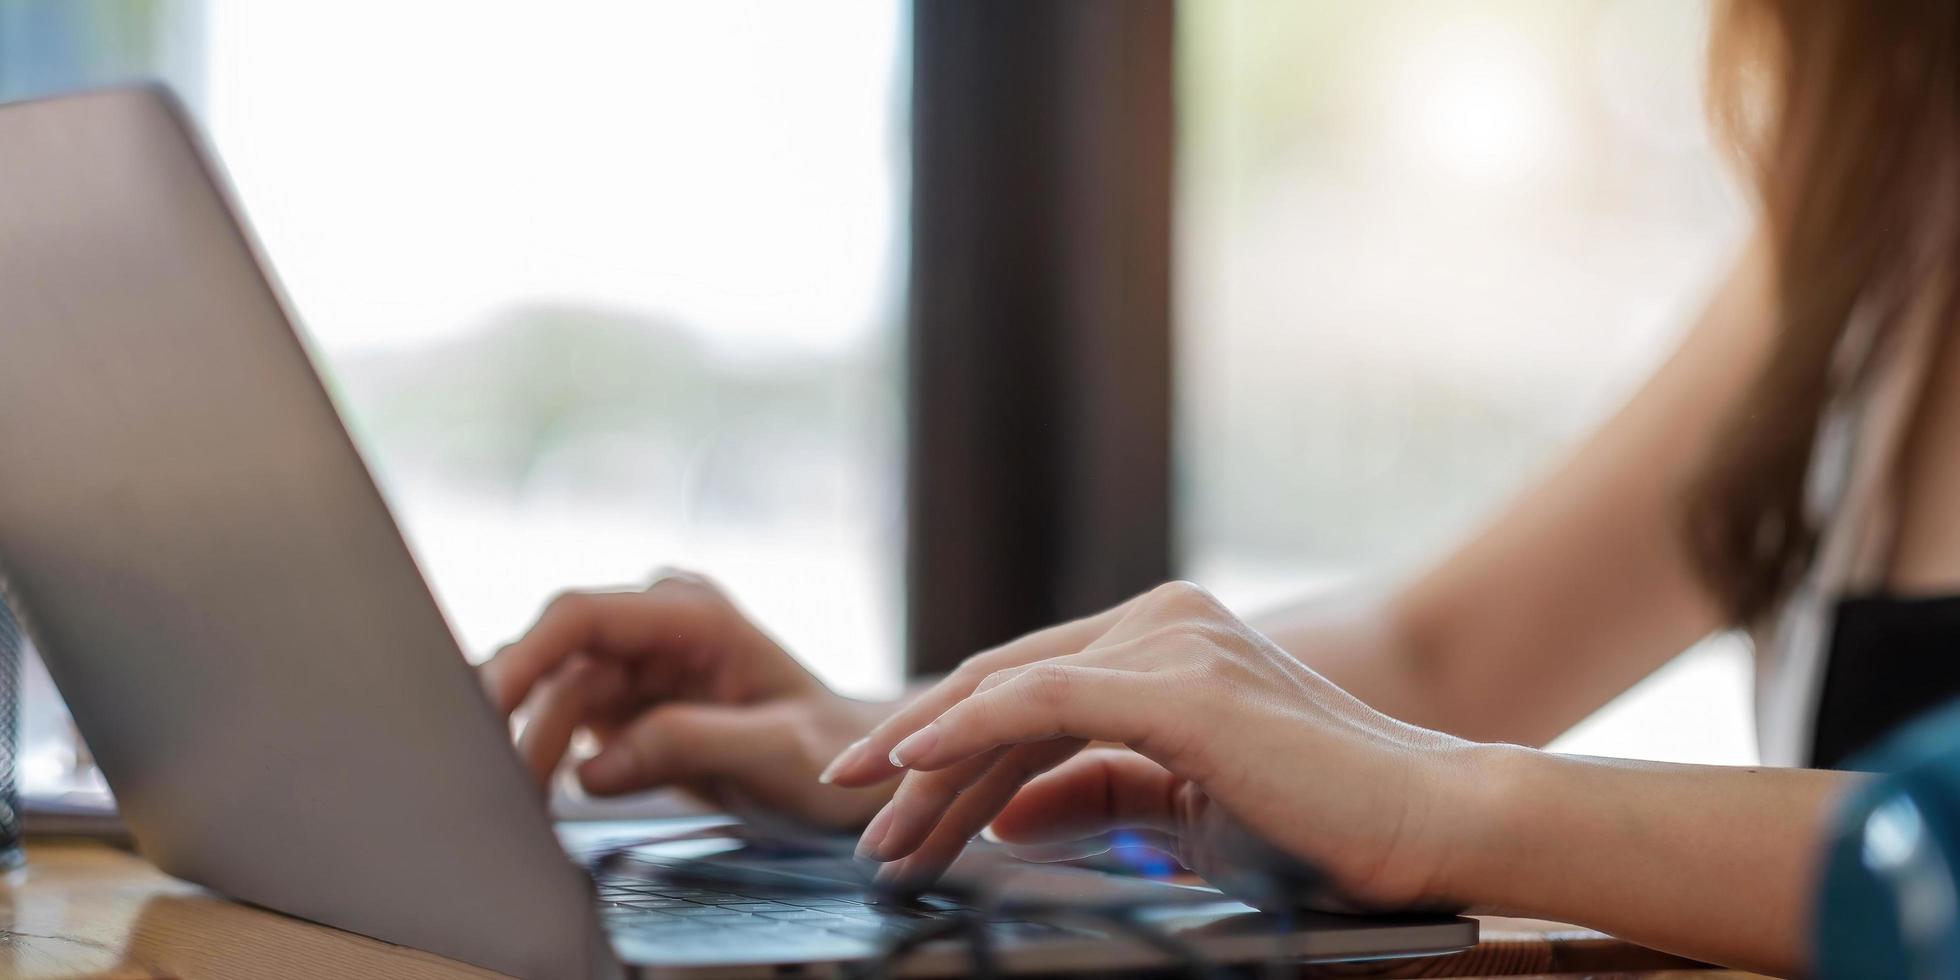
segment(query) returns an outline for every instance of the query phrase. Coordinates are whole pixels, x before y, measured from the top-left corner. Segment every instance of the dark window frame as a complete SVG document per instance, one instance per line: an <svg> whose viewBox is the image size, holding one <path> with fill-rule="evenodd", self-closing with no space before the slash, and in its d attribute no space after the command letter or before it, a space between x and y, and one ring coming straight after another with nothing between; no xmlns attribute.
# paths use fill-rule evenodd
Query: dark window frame
<svg viewBox="0 0 1960 980"><path fill-rule="evenodd" d="M913 7L912 177L910 290L907 320L908 438L907 650L912 676L943 672L974 652L1041 626L1108 606L1170 576L1172 567L1172 260L1175 8L1172 0L920 0Z"/></svg>

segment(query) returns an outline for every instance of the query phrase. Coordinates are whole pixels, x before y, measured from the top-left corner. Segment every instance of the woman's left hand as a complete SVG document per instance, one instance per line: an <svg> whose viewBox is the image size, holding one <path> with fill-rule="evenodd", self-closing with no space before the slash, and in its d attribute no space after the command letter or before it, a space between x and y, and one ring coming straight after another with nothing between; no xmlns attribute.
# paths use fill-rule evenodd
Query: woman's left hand
<svg viewBox="0 0 1960 980"><path fill-rule="evenodd" d="M1344 692L1243 623L1201 588L1172 582L1097 618L1109 625L1086 643L1058 654L1042 644L1015 644L974 657L839 756L825 775L842 786L868 785L907 771L893 799L866 827L859 854L887 863L880 876L914 883L938 877L973 836L1012 806L998 830L1013 840L1055 843L1126 828L1142 831L1200 873L1245 842L1223 838L1248 833L1304 862L1349 900L1367 906L1396 907L1451 901L1446 864L1462 806L1478 788L1474 745L1388 718ZM1063 766L1090 741L1121 743L1135 753L1092 753Z"/></svg>

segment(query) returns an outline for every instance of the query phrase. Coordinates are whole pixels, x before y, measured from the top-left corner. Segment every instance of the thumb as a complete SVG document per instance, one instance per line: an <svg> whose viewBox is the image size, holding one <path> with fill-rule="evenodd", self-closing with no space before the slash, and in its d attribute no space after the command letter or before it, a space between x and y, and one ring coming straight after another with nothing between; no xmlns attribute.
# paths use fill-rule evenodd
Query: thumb
<svg viewBox="0 0 1960 980"><path fill-rule="evenodd" d="M1177 800L1183 781L1153 761L1126 749L1100 748L1086 751L1024 785L988 828L1002 842L1019 845L1065 844L1095 837L1112 830L1152 830L1175 835L1180 825Z"/></svg>
<svg viewBox="0 0 1960 980"><path fill-rule="evenodd" d="M1120 830L1103 833L1071 842L1034 844L1004 844L1008 853L1022 860L1037 863L1073 862L1115 851L1126 853L1142 847L1176 859L1180 854L1179 842L1169 834L1156 831ZM1147 865L1132 861L1125 862L1149 872L1162 873L1171 870L1160 865L1161 859L1152 859Z"/></svg>
<svg viewBox="0 0 1960 980"><path fill-rule="evenodd" d="M1196 787L1141 755L1120 748L1087 751L1026 785L989 828L993 836L1009 846L1010 852L1030 860L1051 861L1095 854L1128 843L1167 853L1228 895L1256 907L1279 910L1301 905L1335 911L1349 909L1322 887L1324 879L1314 868L1259 839Z"/></svg>
<svg viewBox="0 0 1960 980"><path fill-rule="evenodd" d="M719 704L671 702L649 709L628 725L597 754L579 766L577 772L582 787L596 796L616 795L668 785L737 775L755 770L782 753L781 727L764 721L755 708Z"/></svg>

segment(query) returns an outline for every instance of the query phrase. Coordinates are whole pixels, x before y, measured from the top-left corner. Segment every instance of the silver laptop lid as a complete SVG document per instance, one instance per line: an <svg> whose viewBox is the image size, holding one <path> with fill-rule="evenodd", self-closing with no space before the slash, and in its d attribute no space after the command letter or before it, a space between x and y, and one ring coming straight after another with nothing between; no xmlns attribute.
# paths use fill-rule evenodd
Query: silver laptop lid
<svg viewBox="0 0 1960 980"><path fill-rule="evenodd" d="M614 972L585 879L556 845L546 816L313 370L213 170L169 98L156 90L129 89L0 107L0 571L145 853L170 873L276 910L526 977L581 977Z"/></svg>

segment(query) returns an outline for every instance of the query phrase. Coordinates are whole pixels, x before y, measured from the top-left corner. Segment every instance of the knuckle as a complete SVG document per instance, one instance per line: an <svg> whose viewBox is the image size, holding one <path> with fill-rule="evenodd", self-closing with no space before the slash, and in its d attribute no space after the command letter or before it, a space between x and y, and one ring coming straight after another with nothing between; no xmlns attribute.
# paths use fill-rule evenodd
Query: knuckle
<svg viewBox="0 0 1960 980"><path fill-rule="evenodd" d="M1205 678L1234 675L1241 669L1242 651L1238 632L1229 624L1214 620L1180 618L1159 626L1149 635L1149 645L1164 657L1162 666L1165 670Z"/></svg>
<svg viewBox="0 0 1960 980"><path fill-rule="evenodd" d="M635 740L651 743L681 740L687 738L693 730L692 722L695 705L679 701L657 704L641 713L632 726L631 730Z"/></svg>
<svg viewBox="0 0 1960 980"><path fill-rule="evenodd" d="M1211 593L1195 583L1184 580L1174 580L1158 586L1148 595L1152 606L1158 609L1181 614L1213 613L1222 607Z"/></svg>
<svg viewBox="0 0 1960 980"><path fill-rule="evenodd" d="M1244 666L1233 658L1220 656L1203 656L1194 659L1191 666L1205 681L1217 683L1234 683L1244 677L1246 672Z"/></svg>
<svg viewBox="0 0 1960 980"><path fill-rule="evenodd" d="M976 654L967 658L959 663L947 676L947 680L965 683L969 685L977 684L991 672L983 664L981 659L985 654Z"/></svg>
<svg viewBox="0 0 1960 980"><path fill-rule="evenodd" d="M589 593L578 591L563 591L552 596L545 605L541 619L554 619L575 618L589 607L592 597Z"/></svg>
<svg viewBox="0 0 1960 980"><path fill-rule="evenodd" d="M657 573L655 579L643 590L642 595L653 596L685 597L692 601L710 603L717 606L731 605L727 593L717 581L708 576L691 571L669 568L664 568Z"/></svg>
<svg viewBox="0 0 1960 980"><path fill-rule="evenodd" d="M1029 668L1020 676L1026 697L1035 704L1049 706L1061 704L1068 699L1075 681L1073 672L1065 668L1050 664L1040 664Z"/></svg>
<svg viewBox="0 0 1960 980"><path fill-rule="evenodd" d="M1166 624L1157 631L1158 641L1193 659L1213 659L1230 649L1231 630L1215 622L1202 619L1179 619Z"/></svg>
<svg viewBox="0 0 1960 980"><path fill-rule="evenodd" d="M931 803L935 795L935 781L933 772L906 772L892 798L892 806L898 810L912 810Z"/></svg>
<svg viewBox="0 0 1960 980"><path fill-rule="evenodd" d="M947 807L965 793L969 786L967 781L958 777L951 771L920 773L918 796L925 803L936 809Z"/></svg>
<svg viewBox="0 0 1960 980"><path fill-rule="evenodd" d="M716 588L712 578L706 574L693 569L669 565L658 568L654 573L650 587L666 586Z"/></svg>
<svg viewBox="0 0 1960 980"><path fill-rule="evenodd" d="M977 682L1011 665L1005 648L998 647L970 655L954 669L954 674L969 682Z"/></svg>
<svg viewBox="0 0 1960 980"><path fill-rule="evenodd" d="M1021 672L1011 669L990 672L980 677L974 687L974 694L985 693L995 689L1015 678Z"/></svg>
<svg viewBox="0 0 1960 980"><path fill-rule="evenodd" d="M520 642L505 643L499 647L478 665L480 671L486 675L500 679L499 675L512 661L512 656L515 651L521 648Z"/></svg>

